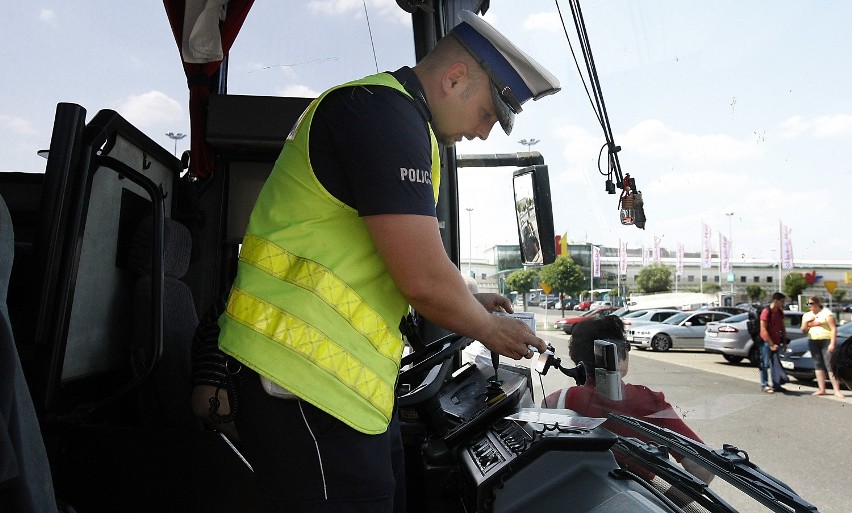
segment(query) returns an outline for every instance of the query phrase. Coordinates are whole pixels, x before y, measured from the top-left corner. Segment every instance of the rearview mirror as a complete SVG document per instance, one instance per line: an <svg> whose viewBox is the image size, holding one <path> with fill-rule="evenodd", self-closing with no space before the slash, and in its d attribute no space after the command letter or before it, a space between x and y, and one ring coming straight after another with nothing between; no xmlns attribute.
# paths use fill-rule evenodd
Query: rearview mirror
<svg viewBox="0 0 852 513"><path fill-rule="evenodd" d="M548 169L546 165L535 165L514 171L513 178L514 198L521 256L524 265L540 265L553 263L555 259L555 246L551 197L549 183Z"/></svg>

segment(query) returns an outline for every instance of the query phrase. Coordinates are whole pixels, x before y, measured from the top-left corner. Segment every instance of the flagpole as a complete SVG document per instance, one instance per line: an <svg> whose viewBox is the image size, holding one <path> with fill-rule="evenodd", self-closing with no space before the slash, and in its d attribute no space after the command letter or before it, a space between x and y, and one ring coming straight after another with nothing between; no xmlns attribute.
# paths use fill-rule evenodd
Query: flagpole
<svg viewBox="0 0 852 513"><path fill-rule="evenodd" d="M699 290L703 295L703 267L705 246L706 240L704 234L705 228L702 220L701 229L701 242L700 246L699 269Z"/></svg>
<svg viewBox="0 0 852 513"><path fill-rule="evenodd" d="M594 301L594 292L593 294L594 286L594 245L590 243L590 301Z"/></svg>
<svg viewBox="0 0 852 513"><path fill-rule="evenodd" d="M619 298L621 295L621 271L622 265L621 266L622 258L626 258L626 255L622 256L622 252L623 248L621 239L619 239L619 260L617 268L617 286Z"/></svg>
<svg viewBox="0 0 852 513"><path fill-rule="evenodd" d="M777 290L780 294L781 290L781 282L783 255L783 226L782 222L779 217L779 248L778 277L778 281Z"/></svg>

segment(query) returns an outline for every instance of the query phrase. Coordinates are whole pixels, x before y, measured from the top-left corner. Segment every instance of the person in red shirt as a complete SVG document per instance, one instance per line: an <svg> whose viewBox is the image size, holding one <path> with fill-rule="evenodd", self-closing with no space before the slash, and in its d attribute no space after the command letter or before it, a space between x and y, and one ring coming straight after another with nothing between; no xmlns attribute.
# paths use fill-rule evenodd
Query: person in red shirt
<svg viewBox="0 0 852 513"><path fill-rule="evenodd" d="M784 308L785 295L779 292L774 292L770 306L763 309L760 314L761 361L760 370L761 387L765 393L783 392L782 381L786 383L786 374L780 366L779 354L783 351L783 346L786 342L786 333L784 325ZM769 385L768 376L770 367L772 369L771 376L771 386Z"/></svg>
<svg viewBox="0 0 852 513"><path fill-rule="evenodd" d="M572 335L569 347L569 356L577 364L584 361L590 370L594 365L594 340L605 340L616 344L619 353L622 394L623 399L618 401L611 400L596 393L594 375L588 376L585 384L565 388L552 392L542 402L542 407L570 409L586 417L608 418L608 413L616 413L637 418L671 430L702 443L701 439L682 419L665 398L664 393L654 391L643 385L624 383L623 378L628 373L630 344L625 340L623 320L619 317L611 315L577 324ZM691 460L672 453L688 472L709 483L714 475ZM602 426L620 436L637 438L648 443L650 439L611 420L607 420ZM616 453L616 460L625 468L648 480L653 478L653 473L631 462L629 458Z"/></svg>

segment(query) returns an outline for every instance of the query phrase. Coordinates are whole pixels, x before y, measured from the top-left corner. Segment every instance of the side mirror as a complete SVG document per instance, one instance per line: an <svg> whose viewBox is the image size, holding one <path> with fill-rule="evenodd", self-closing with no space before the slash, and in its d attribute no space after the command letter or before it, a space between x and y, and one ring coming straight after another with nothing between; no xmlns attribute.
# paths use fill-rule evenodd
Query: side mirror
<svg viewBox="0 0 852 513"><path fill-rule="evenodd" d="M556 256L551 197L549 183L548 169L546 165L535 165L518 170L513 173L513 182L516 217L522 261L524 265L540 265L553 263Z"/></svg>

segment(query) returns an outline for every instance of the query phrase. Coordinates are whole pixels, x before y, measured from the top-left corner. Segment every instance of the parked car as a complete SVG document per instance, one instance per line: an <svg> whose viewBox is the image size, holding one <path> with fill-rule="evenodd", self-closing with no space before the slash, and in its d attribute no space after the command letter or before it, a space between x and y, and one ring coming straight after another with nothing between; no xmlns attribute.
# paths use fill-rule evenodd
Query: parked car
<svg viewBox="0 0 852 513"><path fill-rule="evenodd" d="M790 341L785 351L781 353L780 358L781 365L786 371L788 375L800 381L811 381L815 379L814 366L814 361L808 346L808 339L799 332L800 336ZM848 337L852 336L852 323L846 323L838 327L837 342L838 346L844 342Z"/></svg>
<svg viewBox="0 0 852 513"><path fill-rule="evenodd" d="M747 329L748 313L741 313L716 322L707 323L704 336L704 348L706 352L722 354L725 359L732 363L738 363L747 357L752 365L759 365L760 357L757 344L755 345ZM785 310L785 324L788 340L792 340L801 336L801 326L802 312L797 311Z"/></svg>
<svg viewBox="0 0 852 513"><path fill-rule="evenodd" d="M748 307L730 306L718 306L716 307L709 307L700 309L703 311L720 311L729 313L732 315L736 315L741 313L745 313L748 311Z"/></svg>
<svg viewBox="0 0 852 513"><path fill-rule="evenodd" d="M547 296L541 296L538 304L539 308L547 308L549 309L556 308L559 302L559 298L557 294L556 296L552 294Z"/></svg>
<svg viewBox="0 0 852 513"><path fill-rule="evenodd" d="M695 311L697 312L679 312L661 322L646 324L626 329L626 338L632 345L642 348L650 348L656 351L667 351L673 347L684 348L703 348L704 329L708 323L728 318L730 314L723 312Z"/></svg>
<svg viewBox="0 0 852 513"><path fill-rule="evenodd" d="M603 317L611 314L618 308L610 306L591 310L579 316L573 317L568 317L557 320L554 324L554 328L558 329L562 329L565 333L570 335L572 333L574 325L583 321Z"/></svg>
<svg viewBox="0 0 852 513"><path fill-rule="evenodd" d="M579 302L575 299L570 298L566 298L562 300L562 308L566 310L573 310L574 308L578 303Z"/></svg>
<svg viewBox="0 0 852 513"><path fill-rule="evenodd" d="M589 308L590 310L594 310L598 308L614 306L612 302L611 301L607 301L599 300L600 301L595 301L591 303Z"/></svg>
<svg viewBox="0 0 852 513"><path fill-rule="evenodd" d="M574 308L574 310L579 311L585 311L589 310L592 303L591 301L580 301Z"/></svg>
<svg viewBox="0 0 852 513"><path fill-rule="evenodd" d="M676 314L681 313L679 310L673 309L651 309L647 310L640 310L628 313L622 316L623 321L626 329L644 324L660 322Z"/></svg>

